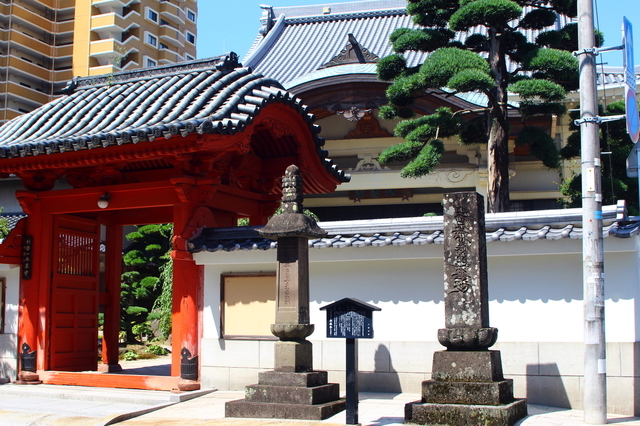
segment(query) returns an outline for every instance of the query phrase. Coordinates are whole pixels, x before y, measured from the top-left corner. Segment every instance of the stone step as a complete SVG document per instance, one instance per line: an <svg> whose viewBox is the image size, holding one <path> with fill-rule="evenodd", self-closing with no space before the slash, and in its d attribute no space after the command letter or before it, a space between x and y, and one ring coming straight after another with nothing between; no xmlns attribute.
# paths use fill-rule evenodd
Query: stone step
<svg viewBox="0 0 640 426"><path fill-rule="evenodd" d="M460 404L495 405L509 403L513 401L513 381L510 379L496 382L456 382L434 381L426 381L422 382L422 397L424 401L429 403Z"/></svg>
<svg viewBox="0 0 640 426"><path fill-rule="evenodd" d="M313 387L283 386L279 386L261 385L259 384L247 386L245 392L247 402L267 402L287 404L301 404L312 405L321 404L339 399L339 384L329 384Z"/></svg>
<svg viewBox="0 0 640 426"><path fill-rule="evenodd" d="M522 399L510 403L496 406L484 405L444 404L413 402L405 405L405 423L424 425L472 426L512 426L519 420L527 416L527 407L526 400Z"/></svg>
<svg viewBox="0 0 640 426"><path fill-rule="evenodd" d="M228 401L225 406L225 417L258 418L294 419L313 420L324 420L336 414L345 409L346 404L343 398L338 400L316 405L294 404L284 404L264 402L251 402L244 400Z"/></svg>
<svg viewBox="0 0 640 426"><path fill-rule="evenodd" d="M284 386L290 386L313 387L327 384L328 380L328 375L327 371L297 372L264 371L259 373L259 379L258 383L261 385Z"/></svg>

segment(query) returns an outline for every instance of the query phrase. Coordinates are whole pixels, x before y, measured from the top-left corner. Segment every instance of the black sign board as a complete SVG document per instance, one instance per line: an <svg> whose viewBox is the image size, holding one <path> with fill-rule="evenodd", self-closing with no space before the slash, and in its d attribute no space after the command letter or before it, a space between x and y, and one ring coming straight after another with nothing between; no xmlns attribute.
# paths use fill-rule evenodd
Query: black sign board
<svg viewBox="0 0 640 426"><path fill-rule="evenodd" d="M345 298L319 309L327 311L327 324L326 326L328 338L373 338L373 333L372 312L381 310L379 308L356 299L349 298Z"/></svg>
<svg viewBox="0 0 640 426"><path fill-rule="evenodd" d="M382 309L354 298L345 298L320 308L327 311L327 337L346 338L346 425L358 425L358 391L359 387L358 380L358 342L358 338L373 338L372 312Z"/></svg>

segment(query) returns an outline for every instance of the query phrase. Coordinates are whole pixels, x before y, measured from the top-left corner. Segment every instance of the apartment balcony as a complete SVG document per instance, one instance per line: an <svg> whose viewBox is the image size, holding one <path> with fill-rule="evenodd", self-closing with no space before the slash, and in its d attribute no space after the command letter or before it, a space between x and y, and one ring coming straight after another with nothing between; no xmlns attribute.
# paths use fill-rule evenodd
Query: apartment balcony
<svg viewBox="0 0 640 426"><path fill-rule="evenodd" d="M161 49L158 53L157 59L161 65L180 62L183 58L175 52L168 49Z"/></svg>
<svg viewBox="0 0 640 426"><path fill-rule="evenodd" d="M180 31L168 25L160 25L158 35L160 39L164 42L180 48L184 47L185 37Z"/></svg>
<svg viewBox="0 0 640 426"><path fill-rule="evenodd" d="M4 124L5 122L21 116L24 113L10 109L8 109L0 108L0 120L4 119L6 121L0 121L0 125Z"/></svg>
<svg viewBox="0 0 640 426"><path fill-rule="evenodd" d="M130 4L130 1L120 0L93 0L91 5L98 7L106 7L121 8L126 7L129 2Z"/></svg>
<svg viewBox="0 0 640 426"><path fill-rule="evenodd" d="M181 25L185 24L185 14L180 7L169 2L161 2L159 6L159 10L161 17L178 25Z"/></svg>
<svg viewBox="0 0 640 426"><path fill-rule="evenodd" d="M39 14L23 7L19 3L15 3L12 12L12 19L18 22L22 21L27 23L31 26L35 26L49 32L53 32L54 23L52 21L45 18ZM0 9L2 14L9 15L11 10L9 5L3 5L2 9Z"/></svg>
<svg viewBox="0 0 640 426"><path fill-rule="evenodd" d="M108 39L100 40L90 42L89 56L96 59L102 65L106 65L111 63L111 61L123 55L126 49L123 44L112 38Z"/></svg>
<svg viewBox="0 0 640 426"><path fill-rule="evenodd" d="M106 66L111 64L117 60L125 57L133 52L137 52L136 48L128 46L128 43L122 43L114 39L102 40L94 41L90 43L90 58L96 59L101 66ZM135 40L137 39L134 37L128 39L128 41Z"/></svg>
<svg viewBox="0 0 640 426"><path fill-rule="evenodd" d="M101 76L100 75L116 73L121 71L121 68L118 67L112 64L108 64L110 65L103 65L99 66L91 67L89 69L88 75L91 76Z"/></svg>
<svg viewBox="0 0 640 426"><path fill-rule="evenodd" d="M75 1L77 0L39 0L40 2L51 9L59 9L57 10L74 8L75 6Z"/></svg>
<svg viewBox="0 0 640 426"><path fill-rule="evenodd" d="M12 82L4 82L0 83L0 93L6 93L11 97L17 97L23 102L31 104L33 106L38 106L46 103L52 100L52 97L42 92L11 81Z"/></svg>
<svg viewBox="0 0 640 426"><path fill-rule="evenodd" d="M57 58L64 57L71 57L73 54L73 45L57 46L52 46L32 37L20 32L13 30L9 34L12 43L15 43L23 48L18 50L28 50L50 58L57 57Z"/></svg>
<svg viewBox="0 0 640 426"><path fill-rule="evenodd" d="M90 67L88 74L90 76L96 76L108 74L139 68L139 64L134 60L126 60L126 62L120 66L117 66L113 64L110 64Z"/></svg>
<svg viewBox="0 0 640 426"><path fill-rule="evenodd" d="M58 34L67 33L71 33L74 31L75 25L75 21L73 20L67 20L69 21L59 22L55 23L56 33Z"/></svg>
<svg viewBox="0 0 640 426"><path fill-rule="evenodd" d="M52 75L52 71L39 66L28 60L13 56L2 56L0 59L0 67L7 67L12 68L12 72L18 74L23 75L28 78L40 79L41 80L51 81Z"/></svg>
<svg viewBox="0 0 640 426"><path fill-rule="evenodd" d="M103 39L110 38L114 38L123 32L128 30L133 27L137 27L138 25L130 19L134 15L140 16L137 12L131 11L125 18L115 12L92 16L91 19L91 30L99 34Z"/></svg>
<svg viewBox="0 0 640 426"><path fill-rule="evenodd" d="M55 83L60 82L67 82L73 79L74 76L73 71L70 67L69 69L57 70L53 71L53 77L52 81Z"/></svg>

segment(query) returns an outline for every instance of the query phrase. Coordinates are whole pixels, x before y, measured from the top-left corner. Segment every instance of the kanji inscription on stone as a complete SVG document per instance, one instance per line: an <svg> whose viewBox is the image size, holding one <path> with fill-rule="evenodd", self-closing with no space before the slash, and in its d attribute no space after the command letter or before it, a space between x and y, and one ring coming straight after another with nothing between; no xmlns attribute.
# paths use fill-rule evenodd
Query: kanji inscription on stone
<svg viewBox="0 0 640 426"><path fill-rule="evenodd" d="M473 192L446 194L444 202L444 246L445 276L445 311L447 328L464 327L488 327L488 306L487 283L486 248L484 217L483 211L484 207L482 196Z"/></svg>

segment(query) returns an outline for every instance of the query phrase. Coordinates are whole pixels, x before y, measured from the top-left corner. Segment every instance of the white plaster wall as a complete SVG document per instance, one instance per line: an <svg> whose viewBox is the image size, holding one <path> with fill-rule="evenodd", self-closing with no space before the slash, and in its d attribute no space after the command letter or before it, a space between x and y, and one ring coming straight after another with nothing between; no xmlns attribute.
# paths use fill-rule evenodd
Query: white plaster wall
<svg viewBox="0 0 640 426"><path fill-rule="evenodd" d="M319 308L343 297L354 297L378 306L383 310L373 313L375 339L361 339L359 354L361 390L420 393L420 382L430 377L433 352L444 349L436 342L437 330L444 326L442 245L350 248L310 250L310 312L317 331L309 338L314 346L314 368L328 371L330 380L344 385L344 340L325 338L325 312ZM490 242L488 246L490 325L499 329L497 349L501 350L505 375L514 379L515 396L528 398L531 403L582 408L583 311L582 304L582 240L563 239L556 241L542 240L530 242ZM606 330L608 346L609 411L627 414L640 414L640 392L636 396L635 387L640 378L639 299L639 238L623 239L608 237L605 242ZM219 338L220 274L232 272L275 272L275 250L266 251L205 253L195 254L196 262L205 265L204 335L202 342L202 385L226 389L242 390L246 385L257 382L258 372L273 368L273 341L226 341Z"/></svg>
<svg viewBox="0 0 640 426"><path fill-rule="evenodd" d="M17 356L17 338L18 318L19 286L20 268L7 265L0 265L0 277L6 278L6 299L7 301L4 333L0 335L0 379L16 380Z"/></svg>
<svg viewBox="0 0 640 426"><path fill-rule="evenodd" d="M312 340L324 340L326 313L319 308L344 297L358 298L383 309L374 313L375 339L402 341L435 341L438 329L444 326L442 245L423 246L350 248L310 250L310 303L311 321L316 326ZM583 330L581 240L565 240L560 241L508 242L493 242L488 244L490 325L499 329L499 341L518 342L582 342ZM608 342L638 342L638 293L639 289L637 239L623 239L608 237L605 258L606 314L606 333ZM275 272L275 250L264 251L201 253L196 256L196 261L205 264L204 338L219 338L220 273L233 272Z"/></svg>

